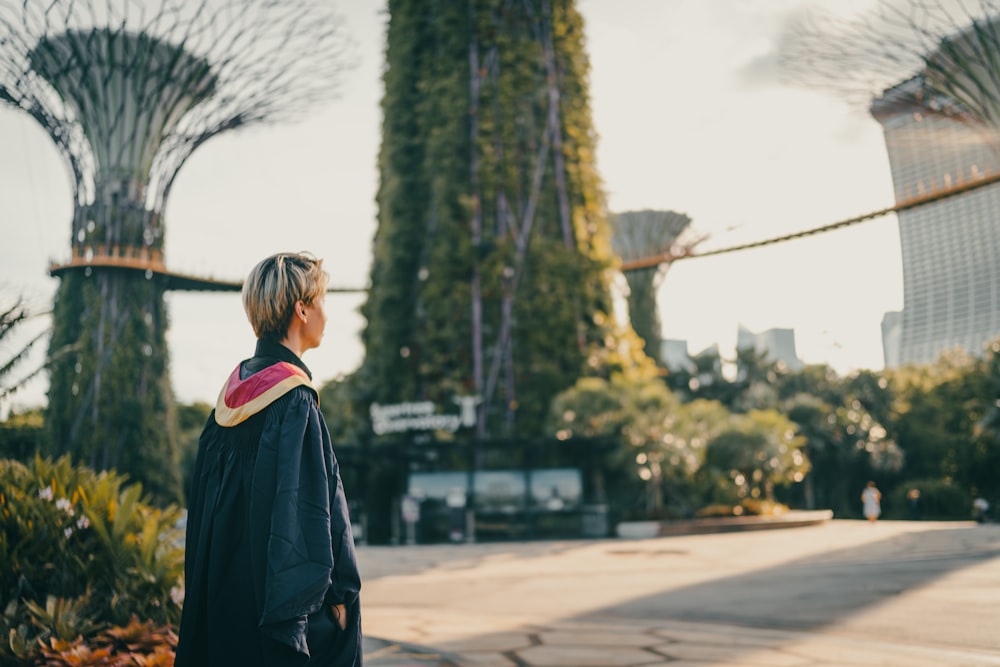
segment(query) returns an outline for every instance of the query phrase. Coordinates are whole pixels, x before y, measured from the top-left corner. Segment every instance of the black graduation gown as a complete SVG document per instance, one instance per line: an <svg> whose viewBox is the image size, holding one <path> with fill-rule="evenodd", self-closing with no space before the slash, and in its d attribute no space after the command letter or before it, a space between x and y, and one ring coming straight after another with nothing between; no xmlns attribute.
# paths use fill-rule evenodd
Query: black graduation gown
<svg viewBox="0 0 1000 667"><path fill-rule="evenodd" d="M186 537L185 594L175 667L280 667L295 665L353 667L363 665L359 593L361 585L347 505L333 448L307 368L292 352L274 342L259 341L255 357L240 364L228 382L201 435L190 495ZM347 630L336 625L330 606L345 603L347 610Z"/></svg>

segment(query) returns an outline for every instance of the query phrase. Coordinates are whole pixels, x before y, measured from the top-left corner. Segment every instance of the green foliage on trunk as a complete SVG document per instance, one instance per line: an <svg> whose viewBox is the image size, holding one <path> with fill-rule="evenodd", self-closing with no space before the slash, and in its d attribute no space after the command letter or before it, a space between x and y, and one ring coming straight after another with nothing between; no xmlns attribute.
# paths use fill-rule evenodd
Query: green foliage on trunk
<svg viewBox="0 0 1000 667"><path fill-rule="evenodd" d="M617 342L611 333L608 276L610 249L604 200L594 162L594 134L590 117L582 21L571 0L536 0L513 4L495 0L443 3L390 0L378 202L379 212L369 297L361 311L369 322L363 334L367 355L360 375L371 398L381 403L431 399L444 410L456 395L483 395L484 434L539 432L550 398L587 372L598 372Z"/></svg>
<svg viewBox="0 0 1000 667"><path fill-rule="evenodd" d="M142 272L94 268L88 274L81 272L65 275L56 296L50 356L51 381L46 421L50 429L53 455L70 454L75 462L99 470L113 469L142 484L145 489L163 502L181 498L173 398L169 383L166 339L167 318L161 281L155 277L148 279Z"/></svg>

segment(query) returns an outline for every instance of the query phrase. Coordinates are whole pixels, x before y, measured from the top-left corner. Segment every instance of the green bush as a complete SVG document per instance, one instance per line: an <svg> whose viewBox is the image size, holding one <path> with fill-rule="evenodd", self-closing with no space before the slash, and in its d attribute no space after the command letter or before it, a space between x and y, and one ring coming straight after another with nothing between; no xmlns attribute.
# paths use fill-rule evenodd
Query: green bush
<svg viewBox="0 0 1000 667"><path fill-rule="evenodd" d="M160 625L175 625L179 621L183 584L183 551L178 523L182 512L175 505L161 510L150 505L137 484L127 485L127 478L112 472L98 473L84 467L74 467L66 456L55 461L38 457L29 465L10 460L0 460L0 563L0 599L5 601L0 629L6 641L0 643L0 665L24 664L24 659L38 650L41 642L52 645L52 639L70 642L95 635L114 626L127 626L134 617Z"/></svg>
<svg viewBox="0 0 1000 667"><path fill-rule="evenodd" d="M924 520L967 520L971 517L972 499L967 491L947 480L935 479L925 479L906 482L897 485L882 503L884 517L892 519L917 518ZM916 488L919 492L917 516L913 516L908 496L909 490Z"/></svg>
<svg viewBox="0 0 1000 667"><path fill-rule="evenodd" d="M39 408L21 413L11 413L6 420L0 423L0 459L13 459L24 462L29 462L40 452L45 453L47 446L47 437L43 420L43 414Z"/></svg>

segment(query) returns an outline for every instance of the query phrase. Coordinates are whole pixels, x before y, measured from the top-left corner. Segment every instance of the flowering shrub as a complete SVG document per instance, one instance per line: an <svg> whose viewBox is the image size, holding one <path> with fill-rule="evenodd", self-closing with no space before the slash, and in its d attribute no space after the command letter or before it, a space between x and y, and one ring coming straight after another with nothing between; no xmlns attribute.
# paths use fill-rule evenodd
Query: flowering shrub
<svg viewBox="0 0 1000 667"><path fill-rule="evenodd" d="M67 456L54 461L38 457L29 465L0 459L0 563L0 599L6 602L0 618L0 665L45 662L39 651L83 650L88 647L72 644L80 640L88 641L114 626L128 627L134 617L160 626L178 623L183 592L183 552L178 525L181 513L178 507L156 508L145 502L140 485L126 486L126 478L114 473L99 473L72 465Z"/></svg>

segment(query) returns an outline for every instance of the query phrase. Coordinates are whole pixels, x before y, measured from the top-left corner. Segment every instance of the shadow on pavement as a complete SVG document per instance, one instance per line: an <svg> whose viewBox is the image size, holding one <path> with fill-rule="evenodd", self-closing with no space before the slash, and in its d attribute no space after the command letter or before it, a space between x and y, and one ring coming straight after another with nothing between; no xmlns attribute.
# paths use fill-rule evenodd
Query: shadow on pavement
<svg viewBox="0 0 1000 667"><path fill-rule="evenodd" d="M657 571L669 575L674 568L690 567L701 555L673 538L633 541L527 543L487 549L464 546L423 547L407 562L382 565L394 575L411 575L434 569L438 573L490 566L490 558L518 563L588 549L588 567L609 567L649 578L649 595L628 597L612 604L526 626L515 632L480 633L439 647L467 655L495 655L505 665L592 665L588 651L616 657L612 664L665 664L688 657L708 666L749 660L801 659L806 650L822 656L834 642L837 655L817 657L816 665L871 664L901 665L1000 664L1000 639L991 620L1000 615L1000 601L995 594L1000 579L995 568L975 568L1000 557L1000 526L953 526L894 534L846 548L825 550L768 567L712 577L711 571L733 571L742 553L721 551L720 567L704 567L710 578L666 588L656 580ZM872 663L865 653L881 642L884 651L914 651L913 661ZM948 651L986 652L990 662L939 662ZM461 658L442 656L440 662L369 662L373 665L462 665ZM785 650L802 639L821 636L824 642L793 655ZM629 651L654 658L653 662L626 662L623 654ZM861 662L837 662L838 656L853 653ZM484 567L482 584L495 583ZM594 547L599 546L602 560L594 560ZM939 654L917 655L924 647ZM803 531L802 540L810 540L810 532ZM794 663L753 662L773 665ZM572 574L587 577L583 570Z"/></svg>
<svg viewBox="0 0 1000 667"><path fill-rule="evenodd" d="M459 657L435 649L373 637L365 636L363 648L365 664L369 667L459 667L462 663Z"/></svg>
<svg viewBox="0 0 1000 667"><path fill-rule="evenodd" d="M688 628L670 636L669 630L651 631L654 635L686 638L694 655L713 657L712 665L744 660L765 650L783 656L786 648L809 636L848 643L843 650L864 664L928 664L914 652L914 662L867 662L876 658L866 652L886 651L885 645L894 644L901 650L959 650L1000 655L1000 642L990 618L996 619L1000 604L982 601L992 597L998 580L995 567L986 572L971 569L1000 557L1000 527L972 527L905 534L869 544L796 559L785 564L659 592L574 617L574 621L592 623L601 619L633 626ZM763 640L759 645L747 644L749 632L729 631L732 627L751 629ZM929 664L984 664L955 655L956 662L942 663L931 657ZM664 655L671 655L672 644L663 648ZM818 655L827 649L813 649Z"/></svg>
<svg viewBox="0 0 1000 667"><path fill-rule="evenodd" d="M374 580L385 576L414 575L430 570L466 570L473 569L490 560L515 558L526 559L569 552L592 544L594 540L569 540L565 541L505 542L414 545L398 546L364 546L363 550L375 557L361 559L363 580ZM391 554L392 558L385 558L384 554Z"/></svg>
<svg viewBox="0 0 1000 667"><path fill-rule="evenodd" d="M994 530L995 540L966 539L970 534L963 530L947 529L894 536L890 539L795 560L782 565L657 593L587 615L635 619L669 619L719 622L728 624L786 629L810 630L832 624L937 580L953 572L1000 556L1000 530ZM989 529L969 528L972 532Z"/></svg>

